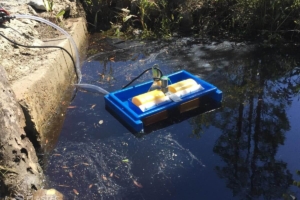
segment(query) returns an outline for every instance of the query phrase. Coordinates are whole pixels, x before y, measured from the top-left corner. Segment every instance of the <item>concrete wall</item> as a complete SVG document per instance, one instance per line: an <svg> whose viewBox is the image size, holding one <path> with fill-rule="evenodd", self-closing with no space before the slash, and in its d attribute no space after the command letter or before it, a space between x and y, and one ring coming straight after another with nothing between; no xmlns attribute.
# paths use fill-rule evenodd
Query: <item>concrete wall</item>
<svg viewBox="0 0 300 200"><path fill-rule="evenodd" d="M77 80L73 64L69 56L61 50L56 50L48 54L47 59L42 66L32 73L12 83L12 88L16 95L16 97L23 109L26 119L26 132L31 135L31 140L37 140L40 146L46 148L52 148L49 146L54 145L55 141L50 141L57 139L57 134L59 134L58 121L61 122L64 120L63 111L71 97L74 87L72 86ZM87 34L86 23L84 19L79 18L77 19L69 19L71 30L70 32L78 48L82 51L86 48L87 42ZM65 48L75 56L70 44L67 39L56 38L58 39L52 39L42 45L57 45Z"/></svg>

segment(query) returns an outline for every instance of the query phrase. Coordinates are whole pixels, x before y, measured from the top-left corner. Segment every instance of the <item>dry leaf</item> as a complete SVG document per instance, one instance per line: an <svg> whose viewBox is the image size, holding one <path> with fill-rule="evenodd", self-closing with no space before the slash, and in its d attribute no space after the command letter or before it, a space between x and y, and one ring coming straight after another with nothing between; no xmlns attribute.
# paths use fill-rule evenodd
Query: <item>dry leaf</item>
<svg viewBox="0 0 300 200"><path fill-rule="evenodd" d="M119 178L119 176L115 175L113 175L117 178Z"/></svg>
<svg viewBox="0 0 300 200"><path fill-rule="evenodd" d="M63 170L64 169L70 168L66 166L62 166Z"/></svg>
<svg viewBox="0 0 300 200"><path fill-rule="evenodd" d="M113 177L113 173L114 172L110 173L110 177Z"/></svg>
<svg viewBox="0 0 300 200"><path fill-rule="evenodd" d="M55 156L61 156L61 154L52 154Z"/></svg>
<svg viewBox="0 0 300 200"><path fill-rule="evenodd" d="M72 172L69 172L69 175L72 179L73 177L73 176Z"/></svg>
<svg viewBox="0 0 300 200"><path fill-rule="evenodd" d="M76 106L69 106L66 108L71 109L76 108Z"/></svg>
<svg viewBox="0 0 300 200"><path fill-rule="evenodd" d="M77 195L79 195L79 192L75 189L73 189L73 192Z"/></svg>
<svg viewBox="0 0 300 200"><path fill-rule="evenodd" d="M64 187L69 187L71 186L65 185L59 185L57 186Z"/></svg>
<svg viewBox="0 0 300 200"><path fill-rule="evenodd" d="M103 120L100 120L99 123L100 125L103 124Z"/></svg>
<svg viewBox="0 0 300 200"><path fill-rule="evenodd" d="M46 145L48 142L48 138L46 141Z"/></svg>
<svg viewBox="0 0 300 200"><path fill-rule="evenodd" d="M96 105L97 104L93 104L90 108L91 109L93 109Z"/></svg>
<svg viewBox="0 0 300 200"><path fill-rule="evenodd" d="M105 175L102 175L102 179L105 181L107 181L107 179Z"/></svg>
<svg viewBox="0 0 300 200"><path fill-rule="evenodd" d="M143 188L143 186L139 183L137 181L133 180L134 185L135 185L140 188Z"/></svg>
<svg viewBox="0 0 300 200"><path fill-rule="evenodd" d="M89 189L94 185L92 184L90 184L89 187Z"/></svg>
<svg viewBox="0 0 300 200"><path fill-rule="evenodd" d="M89 166L89 164L87 163L81 163L84 165Z"/></svg>
<svg viewBox="0 0 300 200"><path fill-rule="evenodd" d="M110 81L110 77L107 77L107 81Z"/></svg>

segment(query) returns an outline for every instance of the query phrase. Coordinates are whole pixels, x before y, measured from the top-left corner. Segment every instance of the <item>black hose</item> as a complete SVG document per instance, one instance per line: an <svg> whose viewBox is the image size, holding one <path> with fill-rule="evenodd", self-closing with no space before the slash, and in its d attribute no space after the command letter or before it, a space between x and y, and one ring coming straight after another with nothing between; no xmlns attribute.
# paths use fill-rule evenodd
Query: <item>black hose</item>
<svg viewBox="0 0 300 200"><path fill-rule="evenodd" d="M4 35L1 32L0 34L1 36L10 42L18 46L24 47L27 48L56 48L60 49L64 51L68 54L71 59L74 66L75 72L78 80L78 78L79 78L77 73L76 68L75 62L73 57L65 48L58 46L29 46L21 44L18 43L8 38Z"/></svg>
<svg viewBox="0 0 300 200"><path fill-rule="evenodd" d="M131 84L136 80L139 78L145 73L150 70L155 69L159 71L162 77L163 75L162 71L158 68L156 67L152 67L154 68L149 68L143 71L142 73L132 80L127 84L121 88L123 89L127 87Z"/></svg>

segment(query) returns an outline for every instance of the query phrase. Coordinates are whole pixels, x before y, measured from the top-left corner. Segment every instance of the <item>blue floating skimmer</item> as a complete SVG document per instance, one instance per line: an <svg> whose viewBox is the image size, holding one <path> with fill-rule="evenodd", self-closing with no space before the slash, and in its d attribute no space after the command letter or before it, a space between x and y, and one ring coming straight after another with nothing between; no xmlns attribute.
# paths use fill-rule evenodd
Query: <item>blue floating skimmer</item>
<svg viewBox="0 0 300 200"><path fill-rule="evenodd" d="M187 111L192 110L200 106L202 97L209 97L212 101L221 102L222 100L222 92L218 88L211 84L184 70L183 70L166 76L171 83L176 83L188 79L192 79L202 86L202 90L198 90L182 97L180 102L172 101L168 101L152 108L147 110L142 111L139 107L132 103L132 98L142 94L147 93L154 81L150 81L120 90L111 93L104 96L105 100L105 105L107 109L108 109L125 123L131 129L135 132L139 133L144 131L144 127L162 120L168 118L171 110L178 110L179 114Z"/></svg>

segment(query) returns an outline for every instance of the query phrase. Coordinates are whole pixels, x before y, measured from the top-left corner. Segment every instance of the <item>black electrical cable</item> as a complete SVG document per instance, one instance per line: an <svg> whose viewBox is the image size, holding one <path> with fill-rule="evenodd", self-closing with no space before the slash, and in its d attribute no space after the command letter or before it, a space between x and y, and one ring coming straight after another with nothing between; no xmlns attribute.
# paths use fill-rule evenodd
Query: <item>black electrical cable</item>
<svg viewBox="0 0 300 200"><path fill-rule="evenodd" d="M79 77L76 70L76 65L73 57L65 48L58 46L29 46L21 44L18 43L8 38L4 35L1 32L0 34L1 36L10 42L18 46L24 47L27 48L58 48L64 51L68 54L71 59L75 69L75 74L76 72L77 79L79 79Z"/></svg>
<svg viewBox="0 0 300 200"><path fill-rule="evenodd" d="M70 53L64 48L59 46L31 46L20 44L8 38L4 35L0 33L1 36L10 42L16 45L27 48L58 48L64 51L68 54L72 61L74 66L77 78L77 79L79 78L76 69L76 67L74 59ZM129 83L122 87L122 89L126 88L127 87L139 78L145 73L149 71L150 70L155 69L159 71L162 77L163 75L162 71L158 68L156 67L152 67L154 68L149 68L145 70L139 75L129 82Z"/></svg>
<svg viewBox="0 0 300 200"><path fill-rule="evenodd" d="M149 68L143 71L142 73L132 80L127 84L121 88L123 89L127 87L131 84L136 80L139 78L145 73L150 70L155 69L159 71L162 77L163 75L162 71L158 68L156 67L152 67L154 68Z"/></svg>

